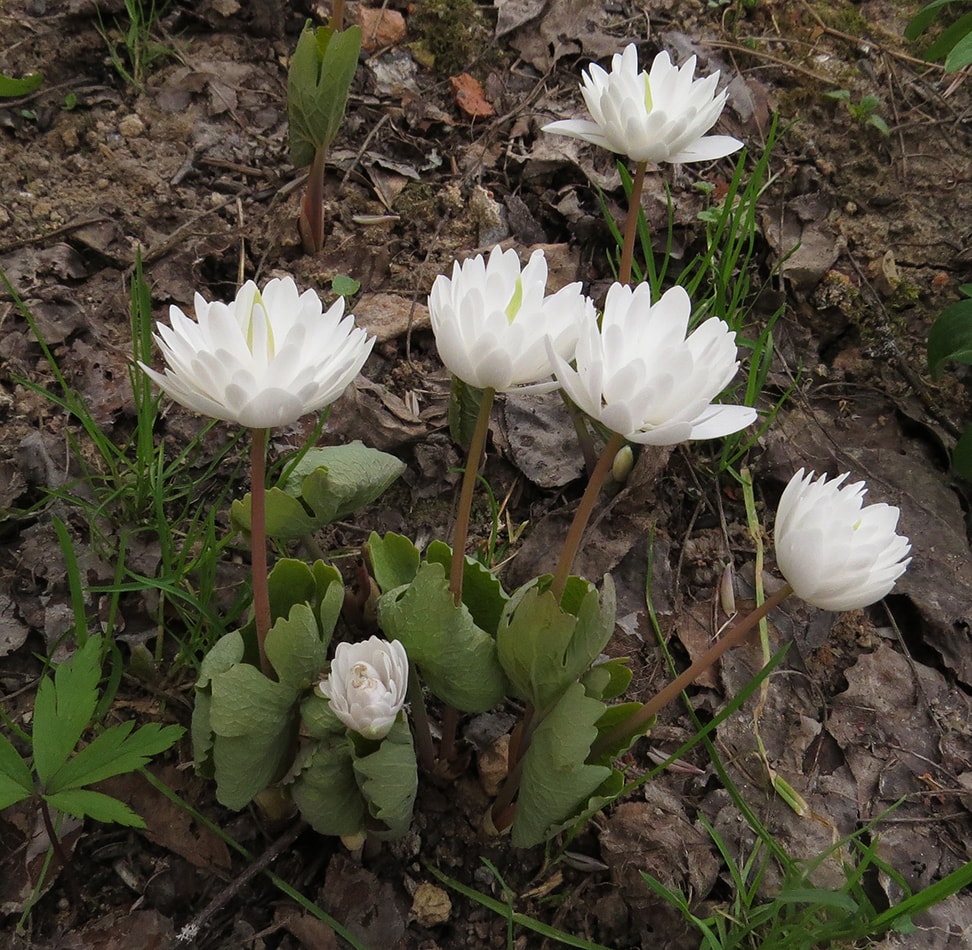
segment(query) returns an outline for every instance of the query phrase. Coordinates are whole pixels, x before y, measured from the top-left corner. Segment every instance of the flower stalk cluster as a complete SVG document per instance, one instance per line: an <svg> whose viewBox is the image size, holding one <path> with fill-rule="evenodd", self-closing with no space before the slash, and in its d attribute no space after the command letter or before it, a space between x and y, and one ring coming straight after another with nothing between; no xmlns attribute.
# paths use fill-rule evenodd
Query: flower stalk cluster
<svg viewBox="0 0 972 950"><path fill-rule="evenodd" d="M718 314L692 327L692 300L681 286L654 297L648 283L629 287L631 251L627 229L620 273L598 310L577 281L548 294L548 265L541 249L522 263L515 249L498 247L455 264L432 284L428 305L438 353L458 390L478 396L451 547L437 538L420 551L405 537L372 535L367 544L368 619L381 634L331 643L345 607L344 579L334 567L287 558L268 564L268 523L278 539L293 538L331 520L376 497L405 466L352 444L318 464L301 463L282 487L266 488L267 433L331 406L363 368L374 342L338 301L326 309L314 290L299 291L291 277L243 285L231 303L196 298L194 320L174 306L156 334L165 370L141 367L171 398L191 410L252 430L252 491L246 515L252 548L253 622L219 640L202 664L192 730L200 769L216 778L220 802L241 808L269 785L282 785L313 828L344 837L395 837L408 829L419 769L440 771L424 696L430 692L444 708L438 757L451 760L460 714L483 712L512 697L527 711L512 735L509 776L490 817L496 830L512 825L514 844L539 844L622 781L613 761L650 726L655 715L792 593L825 611L861 609L887 595L910 562L908 540L897 533L898 510L885 504L863 506L864 485L798 471L782 494L776 520L776 559L785 583L651 700L639 705L611 706L631 681L625 661L603 656L614 630L615 593L609 576L598 586L570 572L608 474L632 464L620 450L716 439L742 431L757 420L756 408L722 401L740 366L735 333ZM507 593L493 573L465 555L473 500L496 394L560 390L585 428L604 435L604 447L578 505L554 571ZM563 120L545 127L626 156L637 165L628 223L639 213L639 190L649 163L715 160L742 146L734 137L709 134L726 104L716 75L694 79L695 59L678 68L661 52L647 73L639 70L635 45L613 58L610 73L595 64L586 71L581 89L591 120Z"/></svg>

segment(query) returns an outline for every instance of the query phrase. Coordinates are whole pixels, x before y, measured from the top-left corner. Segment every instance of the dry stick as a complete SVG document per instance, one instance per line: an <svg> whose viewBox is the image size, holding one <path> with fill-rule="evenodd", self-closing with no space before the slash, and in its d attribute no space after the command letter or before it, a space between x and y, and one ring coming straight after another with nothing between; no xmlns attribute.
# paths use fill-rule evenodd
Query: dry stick
<svg viewBox="0 0 972 950"><path fill-rule="evenodd" d="M280 854L294 843L308 826L305 821L298 821L279 838L258 858L224 888L215 895L205 908L180 930L175 939L175 945L194 943L202 929L213 915L227 904L258 874L265 870Z"/></svg>
<svg viewBox="0 0 972 950"><path fill-rule="evenodd" d="M251 451L251 554L253 607L261 669L268 677L271 671L265 650L265 642L271 619L269 599L266 521L266 465L267 429L253 429Z"/></svg>
<svg viewBox="0 0 972 950"><path fill-rule="evenodd" d="M700 675L707 670L726 652L743 641L755 625L794 591L788 582L759 607L744 618L679 676L627 719L600 737L591 748L591 759L596 759L644 728L656 713L675 698Z"/></svg>
<svg viewBox="0 0 972 950"><path fill-rule="evenodd" d="M566 537L550 589L559 603L563 595L569 574L600 491L618 453L625 443L623 435L612 433L590 478Z"/></svg>
<svg viewBox="0 0 972 950"><path fill-rule="evenodd" d="M628 208L624 233L622 255L619 268L618 281L624 285L630 282L637 228L641 206L641 201L647 166L647 162L639 162L636 166L631 192L628 202Z"/></svg>

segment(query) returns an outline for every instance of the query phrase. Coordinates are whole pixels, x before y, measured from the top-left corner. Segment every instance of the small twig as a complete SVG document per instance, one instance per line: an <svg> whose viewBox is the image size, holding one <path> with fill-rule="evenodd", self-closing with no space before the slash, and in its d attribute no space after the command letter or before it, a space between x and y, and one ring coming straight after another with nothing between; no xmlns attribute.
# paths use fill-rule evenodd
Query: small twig
<svg viewBox="0 0 972 950"><path fill-rule="evenodd" d="M181 929L174 939L172 946L177 947L194 942L203 928L214 914L229 903L255 876L265 870L283 851L292 846L308 826L305 821L298 821L272 844L267 850L224 888L216 894L203 910Z"/></svg>

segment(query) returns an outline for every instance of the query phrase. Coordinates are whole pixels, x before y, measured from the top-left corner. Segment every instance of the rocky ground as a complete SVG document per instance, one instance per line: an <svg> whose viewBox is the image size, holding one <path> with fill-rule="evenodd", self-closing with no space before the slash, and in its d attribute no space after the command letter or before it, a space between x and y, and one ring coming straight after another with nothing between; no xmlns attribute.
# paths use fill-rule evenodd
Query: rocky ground
<svg viewBox="0 0 972 950"><path fill-rule="evenodd" d="M924 63L902 35L913 5L895 2L495 0L422 0L348 9L365 24L366 46L327 174L327 245L319 256L303 254L296 228L302 176L286 159L286 67L301 26L328 6L278 0L171 2L155 26L138 84L123 79L108 52L132 70L117 23L124 3L81 0L7 0L0 8L0 73L45 75L36 92L0 100L0 266L9 284L0 294L0 710L28 724L42 658L57 652L73 615L52 513L65 521L89 586L111 584L122 523L44 495L75 481L94 454L76 419L36 388L61 391L11 291L24 301L62 372L108 437L123 445L132 430L128 281L139 248L158 318L194 297L230 298L240 278L289 274L326 295L336 274L362 282L353 312L380 340L361 380L331 414L326 439L361 439L408 462L407 476L379 504L320 540L333 552L356 551L369 530L398 530L420 541L443 535L451 521L460 455L446 429L447 378L436 360L424 303L433 279L457 258L504 241L523 251L544 244L556 281L584 280L597 299L611 280L598 189L618 216L624 201L612 156L538 130L547 120L581 114L579 69L638 40L645 61L662 47L722 74L731 94L720 130L744 139L755 163L778 112L781 126L759 212L752 275L754 333L781 308L763 407L790 393L772 426L746 457L766 527L783 486L799 465L868 479L871 498L897 504L916 559L883 605L838 618L795 605L773 617L773 645L793 641L755 724L752 703L716 729L717 752L750 806L791 856L810 859L868 823L880 857L917 890L972 859L972 625L968 486L948 474L947 451L971 415L967 373L932 384L924 367L929 324L971 277L970 95L966 78ZM10 947L164 947L191 921L198 921L197 947L336 947L332 933L251 867L264 854L277 875L350 928L364 947L467 948L507 946L507 921L442 883L432 869L505 905L508 896L481 858L488 858L511 890L514 910L581 938L614 948L699 946L677 913L647 891L639 871L690 892L703 917L731 899L731 879L702 819L745 861L755 840L703 749L688 754L690 769L665 771L593 822L553 864L478 833L488 800L474 763L454 787L422 786L412 835L361 861L299 825L220 809L208 784L193 776L187 739L152 771L200 814L191 816L136 774L111 787L149 822L145 833L90 823L69 833L72 867L49 875L23 935L12 934L45 858L33 808L15 806L0 816L0 923ZM620 591L619 628L612 650L634 657L633 699L652 695L668 676L646 609L645 586L676 663L700 652L718 627L716 583L731 560L744 602L755 550L738 487L695 450L643 456L629 481L596 515L579 569L592 578L611 570ZM502 508L498 554L507 587L546 568L582 486L581 465L559 415L546 404L509 399L494 422L485 476ZM652 172L643 205L655 236L667 233L667 187L674 203L673 254L687 260L705 238L698 214L725 193L733 163ZM188 723L194 670L177 656L177 628L158 664L122 679L111 716ZM883 938L886 948L967 947L972 939L972 897L963 892L919 919L915 934ZM734 651L691 698L703 720L746 684L760 663L756 647ZM126 662L156 643L158 600L135 592L122 598L119 640ZM671 708L630 759L633 777L678 748L694 728L682 708ZM768 791L756 733L773 768L803 795L811 811L802 819ZM156 434L177 452L201 424L173 407ZM901 886L876 871L866 883L878 907L901 898ZM159 552L140 534L128 566L153 577ZM839 887L842 873L834 856L817 868L816 883ZM245 573L238 552L218 595L229 600ZM249 849L250 859L231 850L201 815ZM512 946L541 946L544 938L517 927ZM301 441L298 431L280 434L277 452ZM477 508L484 543L489 509Z"/></svg>

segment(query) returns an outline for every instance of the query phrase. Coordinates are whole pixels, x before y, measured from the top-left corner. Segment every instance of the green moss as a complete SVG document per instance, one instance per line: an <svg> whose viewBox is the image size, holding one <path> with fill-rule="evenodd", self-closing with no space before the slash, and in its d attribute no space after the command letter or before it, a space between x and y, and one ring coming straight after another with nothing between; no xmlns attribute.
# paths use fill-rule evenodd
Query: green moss
<svg viewBox="0 0 972 950"><path fill-rule="evenodd" d="M410 19L410 27L419 38L419 43L430 56L436 72L446 75L454 75L467 69L491 50L491 32L477 3L473 0L422 0Z"/></svg>

